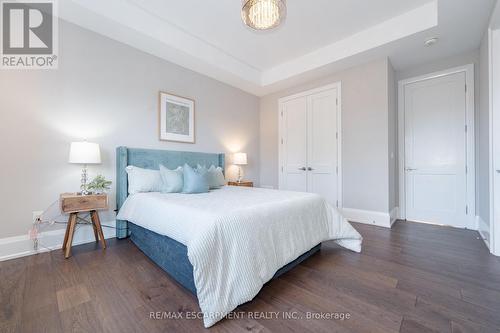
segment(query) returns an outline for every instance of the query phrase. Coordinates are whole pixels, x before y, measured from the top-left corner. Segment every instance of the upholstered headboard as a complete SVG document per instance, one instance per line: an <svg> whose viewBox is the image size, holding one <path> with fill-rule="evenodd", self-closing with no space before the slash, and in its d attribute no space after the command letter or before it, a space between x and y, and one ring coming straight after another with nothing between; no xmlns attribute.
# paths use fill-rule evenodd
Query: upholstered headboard
<svg viewBox="0 0 500 333"><path fill-rule="evenodd" d="M162 164L170 169L174 169L185 164L195 167L199 164L208 166L213 165L222 167L224 171L225 163L225 154L220 154L176 151L158 150L118 147L116 150L116 196L117 210L119 210L125 201L128 195L128 177L125 169L129 165L147 169L159 170L159 165ZM128 221L121 221L117 220L116 227L116 234L117 238L125 238L129 236L128 225Z"/></svg>

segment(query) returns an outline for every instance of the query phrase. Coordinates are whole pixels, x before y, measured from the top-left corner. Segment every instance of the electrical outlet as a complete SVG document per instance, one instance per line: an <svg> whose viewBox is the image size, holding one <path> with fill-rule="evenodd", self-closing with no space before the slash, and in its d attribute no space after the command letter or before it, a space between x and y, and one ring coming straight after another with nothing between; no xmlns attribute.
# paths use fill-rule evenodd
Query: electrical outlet
<svg viewBox="0 0 500 333"><path fill-rule="evenodd" d="M33 214L32 217L32 222L34 223L38 220L36 219L41 219L44 212L42 211L33 211L32 214Z"/></svg>

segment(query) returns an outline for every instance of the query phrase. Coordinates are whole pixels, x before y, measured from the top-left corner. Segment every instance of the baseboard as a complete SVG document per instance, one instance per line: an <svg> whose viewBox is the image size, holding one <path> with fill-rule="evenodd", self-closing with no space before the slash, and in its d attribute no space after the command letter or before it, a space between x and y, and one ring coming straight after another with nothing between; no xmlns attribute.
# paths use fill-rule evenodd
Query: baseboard
<svg viewBox="0 0 500 333"><path fill-rule="evenodd" d="M391 216L396 216L395 220L397 219L397 215L392 215L394 212L388 213L381 212L346 208L344 208L341 210L344 217L349 221L380 226L382 227L391 228L393 222L392 221L393 218Z"/></svg>
<svg viewBox="0 0 500 333"><path fill-rule="evenodd" d="M36 252L33 247L33 242L28 235L24 235L11 237L0 239L0 261L3 261L17 258L45 252L62 248L62 243L64 239L65 229L58 229L39 233L39 248ZM73 245L78 245L95 241L93 229L90 225L80 225L75 232L73 240ZM115 225L115 221L102 223L104 236L107 239L116 237Z"/></svg>
<svg viewBox="0 0 500 333"><path fill-rule="evenodd" d="M486 245L489 250L491 250L490 245L490 228L488 224L479 216L476 216L476 228Z"/></svg>

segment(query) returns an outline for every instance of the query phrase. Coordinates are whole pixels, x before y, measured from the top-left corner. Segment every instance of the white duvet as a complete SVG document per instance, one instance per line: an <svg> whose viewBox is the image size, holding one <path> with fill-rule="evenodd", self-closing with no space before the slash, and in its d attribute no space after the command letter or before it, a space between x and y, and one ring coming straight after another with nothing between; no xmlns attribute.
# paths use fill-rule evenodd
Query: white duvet
<svg viewBox="0 0 500 333"><path fill-rule="evenodd" d="M129 196L120 211L117 218L121 220L127 220L159 234L168 236L187 246L189 259L194 269L194 278L200 307L203 313L205 327L210 327L239 305L253 299L265 283L269 281L279 269L323 241L332 240L344 247L357 252L361 250L362 236L332 207L321 197L315 194L240 187L224 187L204 194L178 194L140 193Z"/></svg>

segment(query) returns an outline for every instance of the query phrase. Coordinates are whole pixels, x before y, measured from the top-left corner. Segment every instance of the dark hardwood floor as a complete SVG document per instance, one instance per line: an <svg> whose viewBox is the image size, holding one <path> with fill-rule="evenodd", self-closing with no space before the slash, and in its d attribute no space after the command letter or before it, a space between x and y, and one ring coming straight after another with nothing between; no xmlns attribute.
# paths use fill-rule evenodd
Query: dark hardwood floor
<svg viewBox="0 0 500 333"><path fill-rule="evenodd" d="M188 320L184 318L191 312L200 311L196 300L139 251L129 240L109 242L109 247L104 253L93 244L74 247L72 258L65 260L61 250L0 263L0 332L207 332L437 332L500 332L500 260L490 254L476 232L413 223L397 222L392 230L358 224L354 224L364 237L363 254L356 254L340 248L331 242L324 243L321 252L278 279L267 284L256 298L235 310L246 312L239 318L224 320L209 330L204 330L201 319ZM305 320L285 319L285 315L305 317L308 312L317 315L335 313L350 315L349 319L339 320L321 318ZM164 316L170 311L183 314L184 319L169 319ZM151 313L157 313L160 319L151 318ZM258 316L273 317L276 311L278 318L269 319Z"/></svg>

